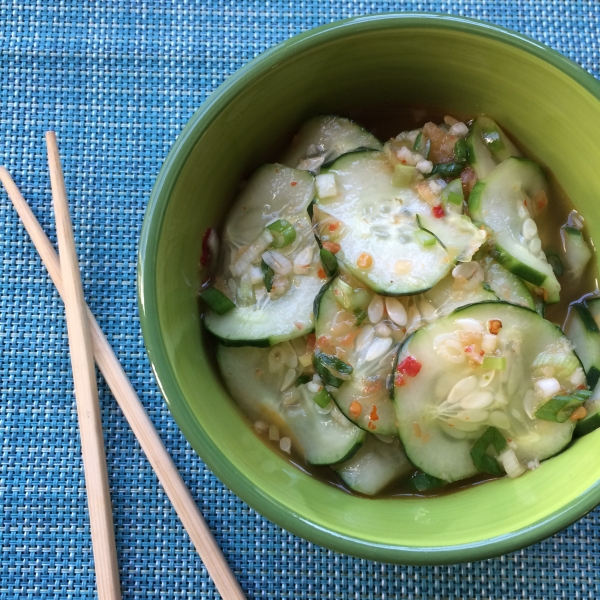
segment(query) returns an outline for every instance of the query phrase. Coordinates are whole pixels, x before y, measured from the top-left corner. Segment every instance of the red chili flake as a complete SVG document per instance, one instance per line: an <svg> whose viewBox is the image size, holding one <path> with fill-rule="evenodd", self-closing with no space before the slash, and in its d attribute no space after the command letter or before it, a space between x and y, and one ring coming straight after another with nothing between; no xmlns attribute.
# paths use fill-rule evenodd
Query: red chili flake
<svg viewBox="0 0 600 600"><path fill-rule="evenodd" d="M473 351L473 347L471 346L466 346L464 352L467 353L472 353Z"/></svg>
<svg viewBox="0 0 600 600"><path fill-rule="evenodd" d="M444 208L440 205L438 205L433 207L432 211L435 218L441 218L445 216Z"/></svg>
<svg viewBox="0 0 600 600"><path fill-rule="evenodd" d="M339 226L339 223L330 223L328 227L329 231L332 232L336 231Z"/></svg>
<svg viewBox="0 0 600 600"><path fill-rule="evenodd" d="M298 330L302 330L303 328L303 324L301 323L296 322L295 325L295 326Z"/></svg>
<svg viewBox="0 0 600 600"><path fill-rule="evenodd" d="M526 208L527 206L527 202L528 201L524 200L523 204Z"/></svg>
<svg viewBox="0 0 600 600"><path fill-rule="evenodd" d="M397 367L397 372L402 375L407 375L411 377L414 377L418 375L422 367L421 363L420 363L412 356L407 356Z"/></svg>
<svg viewBox="0 0 600 600"><path fill-rule="evenodd" d="M291 184L291 186L296 186L297 184L297 182L296 181L292 181Z"/></svg>
<svg viewBox="0 0 600 600"><path fill-rule="evenodd" d="M367 426L369 430L373 430L372 431L376 430L376 426L371 422L369 422Z"/></svg>
<svg viewBox="0 0 600 600"><path fill-rule="evenodd" d="M323 268L320 268L317 273L319 278L322 279L326 279L326 274Z"/></svg>
<svg viewBox="0 0 600 600"><path fill-rule="evenodd" d="M212 230L212 228L208 228L205 233L202 240L202 252L200 260L200 265L205 266L209 264L211 256L211 253L208 241Z"/></svg>
<svg viewBox="0 0 600 600"><path fill-rule="evenodd" d="M482 349L479 354L481 355L479 356L484 356L485 353Z"/></svg>
<svg viewBox="0 0 600 600"><path fill-rule="evenodd" d="M403 375L401 374L397 374L395 380L395 385L399 387L406 385L406 382Z"/></svg>
<svg viewBox="0 0 600 600"><path fill-rule="evenodd" d="M375 421L379 420L379 417L378 417L376 405L373 404L372 406L372 410L369 416L369 417L371 421Z"/></svg>

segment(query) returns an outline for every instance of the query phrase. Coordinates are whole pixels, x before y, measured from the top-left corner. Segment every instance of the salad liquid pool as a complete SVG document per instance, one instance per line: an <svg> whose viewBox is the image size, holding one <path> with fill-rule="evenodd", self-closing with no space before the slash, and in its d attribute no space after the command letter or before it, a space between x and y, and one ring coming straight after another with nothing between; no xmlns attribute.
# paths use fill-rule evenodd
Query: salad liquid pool
<svg viewBox="0 0 600 600"><path fill-rule="evenodd" d="M326 466L321 467L307 464L293 446L290 455L280 450L278 442L269 441L268 432L262 433L256 430L253 420L238 407L241 415L259 438L273 451L296 467L327 484L335 486L349 493L364 497L416 497L444 495L494 479L491 475L483 474L453 483L434 490L417 493L410 486L410 475L375 496L368 496L349 490L333 470ZM384 142L401 132L418 128L428 121L443 123L445 112L418 107L401 107L389 105L382 107L357 109L342 115L353 120ZM532 152L522 146L514 137L510 136L512 140L526 158L532 159L543 166L549 182L549 208L535 219L544 250L557 250L562 249L561 226L570 223L576 213L573 205L551 171L542 164ZM568 276L567 272L559 279L562 287L560 302L546 306L545 318L562 327L567 317L571 303L597 290L597 265L595 254L582 276L575 281ZM206 345L207 355L211 357L213 368L221 375L215 358L217 345L216 339L211 334L203 336ZM466 122L471 120L467 115L452 114ZM269 158L275 163L279 155L275 154ZM584 227L584 236L589 243L589 237ZM203 307L199 304L201 312Z"/></svg>

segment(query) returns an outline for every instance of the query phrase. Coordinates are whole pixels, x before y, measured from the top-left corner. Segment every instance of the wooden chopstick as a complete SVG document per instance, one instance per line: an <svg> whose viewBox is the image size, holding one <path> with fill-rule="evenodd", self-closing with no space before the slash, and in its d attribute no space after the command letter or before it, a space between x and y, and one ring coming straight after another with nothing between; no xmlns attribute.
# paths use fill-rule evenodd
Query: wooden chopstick
<svg viewBox="0 0 600 600"><path fill-rule="evenodd" d="M94 354L97 364L158 478L175 509L223 600L245 600L244 594L230 569L215 540L142 404L96 320L87 308ZM0 167L0 179L24 226L30 236L60 295L64 298L64 292L59 258L52 244L46 235L5 167Z"/></svg>
<svg viewBox="0 0 600 600"><path fill-rule="evenodd" d="M47 131L46 140L64 294L64 302L81 442L97 588L99 600L121 600L121 595L108 476L92 344L87 313L64 180L55 133Z"/></svg>

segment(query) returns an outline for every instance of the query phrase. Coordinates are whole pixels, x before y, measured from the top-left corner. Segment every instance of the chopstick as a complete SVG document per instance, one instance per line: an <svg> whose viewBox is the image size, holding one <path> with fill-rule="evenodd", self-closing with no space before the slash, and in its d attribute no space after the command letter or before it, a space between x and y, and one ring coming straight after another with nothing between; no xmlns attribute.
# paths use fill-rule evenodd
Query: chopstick
<svg viewBox="0 0 600 600"><path fill-rule="evenodd" d="M85 302L63 175L55 133L46 132L46 142L58 241L66 318L82 451L98 597L102 600L121 600L119 573L117 560L112 511L94 360Z"/></svg>
<svg viewBox="0 0 600 600"><path fill-rule="evenodd" d="M224 600L246 600L244 595L184 482L117 358L94 317L88 307L88 315L95 360L139 443L176 511L217 589ZM0 179L24 226L30 236L60 295L64 298L64 292L59 257L7 170L0 166Z"/></svg>

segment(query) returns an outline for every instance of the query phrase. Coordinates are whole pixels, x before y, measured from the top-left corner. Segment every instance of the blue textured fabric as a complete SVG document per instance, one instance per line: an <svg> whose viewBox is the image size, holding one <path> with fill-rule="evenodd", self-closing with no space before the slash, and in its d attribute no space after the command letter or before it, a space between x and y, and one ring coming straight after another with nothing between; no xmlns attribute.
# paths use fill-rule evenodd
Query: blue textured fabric
<svg viewBox="0 0 600 600"><path fill-rule="evenodd" d="M43 132L50 127L58 132L88 300L249 598L432 599L600 598L600 527L598 510L547 541L503 558L465 565L434 568L390 566L346 557L309 544L268 523L228 491L205 467L178 430L161 397L147 361L140 332L136 300L136 249L144 212L154 178L176 136L197 107L229 74L270 46L310 27L348 16L395 10L439 11L477 17L521 31L553 47L599 76L599 0L565 2L560 0L393 2L295 0L258 2L250 0L124 2L42 1L22 2L0 1L0 162L9 168L47 232L54 236ZM0 598L95 598L94 575L63 307L5 194L0 195L0 544ZM214 598L218 596L188 538L104 382L99 381L124 598Z"/></svg>

